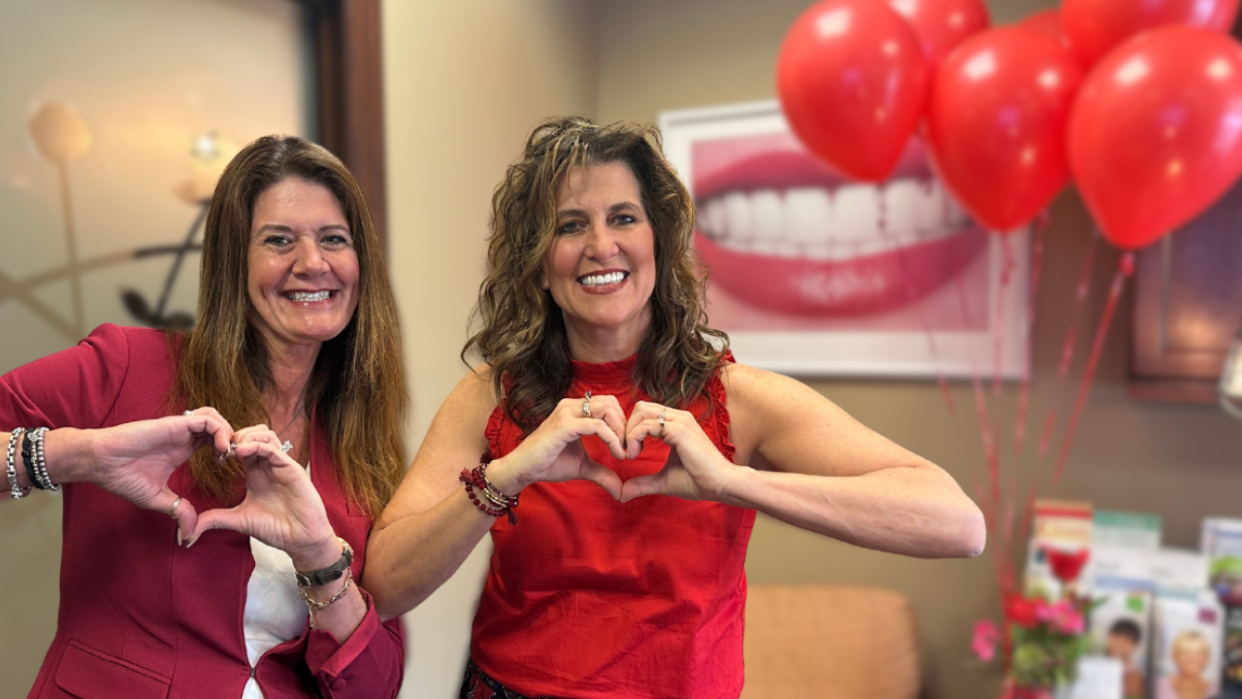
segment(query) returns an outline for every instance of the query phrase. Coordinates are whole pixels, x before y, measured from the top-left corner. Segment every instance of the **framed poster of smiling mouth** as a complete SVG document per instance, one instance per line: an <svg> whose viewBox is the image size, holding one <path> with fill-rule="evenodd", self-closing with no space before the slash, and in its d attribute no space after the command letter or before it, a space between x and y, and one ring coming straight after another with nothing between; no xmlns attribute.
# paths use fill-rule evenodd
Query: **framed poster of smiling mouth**
<svg viewBox="0 0 1242 699"><path fill-rule="evenodd" d="M912 139L891 178L880 184L853 182L809 154L792 134L775 100L661 113L659 120L666 154L694 196L698 219L694 245L710 270L708 310L711 325L728 332L740 360L789 375L906 378L991 376L998 368L1002 378L1020 378L1027 368L1029 261L1028 230L990 236L957 204L932 169L929 153L918 137Z"/></svg>

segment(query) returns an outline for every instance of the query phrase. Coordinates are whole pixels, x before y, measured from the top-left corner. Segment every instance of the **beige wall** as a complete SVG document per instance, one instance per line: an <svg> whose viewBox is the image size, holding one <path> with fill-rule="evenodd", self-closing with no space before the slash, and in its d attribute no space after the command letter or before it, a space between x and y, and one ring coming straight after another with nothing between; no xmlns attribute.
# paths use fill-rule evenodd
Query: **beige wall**
<svg viewBox="0 0 1242 699"><path fill-rule="evenodd" d="M482 278L491 193L533 126L549 115L569 113L593 114L595 97L594 2L587 0L483 0L468 3L390 1L384 3L384 50L391 242L391 268L400 308L406 361L413 392L413 419L407 443L412 456L438 407L466 371L458 356L466 337L466 321ZM491 546L485 541L451 580L407 618L412 650L402 697L436 699L455 696L466 653L471 621Z"/></svg>
<svg viewBox="0 0 1242 699"><path fill-rule="evenodd" d="M11 0L0 3L0 275L36 299L33 304L0 290L0 366L0 374L73 345L92 328L104 322L136 324L122 302L120 289L135 289L154 309L173 261L168 255L132 260L133 249L180 244L200 209L173 193L196 173L190 151L201 134L216 131L223 152L268 133L307 134L313 127L303 53L303 17L298 5L282 0L231 2L120 0ZM62 496L35 492L28 500L0 503L0 566L8 575L0 634L0 699L26 697L56 631L62 530ZM67 170L78 267L70 261L56 166L36 152L27 126L36 106L51 103L70 106L81 116L91 145ZM198 286L198 253L191 253L173 284L166 312L194 312ZM76 324L71 278L81 280L82 325ZM91 271L90 262L112 259Z"/></svg>
<svg viewBox="0 0 1242 699"><path fill-rule="evenodd" d="M407 442L412 455L439 405L466 370L456 356L466 335L465 323L483 271L484 240L490 192L535 122L552 114L582 113L602 119L654 120L660 110L771 98L774 57L784 31L806 2L789 0L482 0L470 3L390 1L384 4L385 91L390 183L391 266L400 304L414 411ZM1239 428L1211 408L1140 405L1125 400L1123 386L1126 321L1114 330L1062 492L1091 499L1102 506L1161 512L1172 544L1193 545L1202 513L1242 514L1235 497L1242 479L1235 471L1242 448ZM964 699L990 697L987 682L964 670L970 623L996 610L989 560L926 562L861 551L760 518L747 567L754 583L836 581L887 586L911 596L918 612L929 698ZM950 416L931 382L815 382L811 384L878 431L942 464L970 488L982 477L983 465L967 391L955 388L958 413ZM455 692L488 551L481 546L454 579L408 618L412 651L403 698L444 698ZM1067 406L1069 389L1056 390L1051 377L1090 223L1075 196L1066 194L1055 207L1037 332L1035 417L1052 405ZM24 555L13 598L25 600L53 583L58 551ZM49 629L54 609L19 603L0 630ZM0 528L27 531L60 526L57 518L11 507L0 510ZM0 659L30 666L22 639L0 632ZM1039 475L1049 466L1028 452L1020 461L1007 452L1005 467ZM1034 9L1039 2L992 4L995 18L1010 21ZM25 696L6 673L0 698ZM1012 389L998 412L1005 425L1012 425ZM1109 273L1103 260L1096 268L1097 291Z"/></svg>
<svg viewBox="0 0 1242 699"><path fill-rule="evenodd" d="M1092 500L1102 507L1157 512L1164 517L1167 543L1195 547L1199 520L1204 514L1242 514L1236 495L1242 487L1242 428L1215 408L1131 403L1123 393L1129 320L1124 311L1112 331L1060 494ZM786 28L809 3L798 0L626 0L601 5L598 103L600 120L655 120L661 110L773 98L775 57ZM752 583L835 582L873 584L899 590L914 600L925 658L926 696L938 699L983 699L995 696L995 683L966 668L971 627L975 619L999 613L989 555L969 561L920 561L856 549L762 517L754 532L747 567ZM985 470L970 394L963 385L953 390L958 413L949 414L933 382L813 381L808 382L875 430L946 467L972 495ZM1089 243L1091 222L1073 192L1063 195L1053 208L1034 349L1035 379L1031 415L1040 422L1051 405L1067 413L1073 387L1055 388L1055 365L1067 327L1073 288ZM1052 464L1028 450L1016 459L1012 446L1016 391L1010 386L995 410L1005 441L1003 469L1045 479ZM994 22L1014 21L1051 2L990 1ZM1096 319L1115 257L1110 251L1096 263L1091 318ZM1080 376L1082 361L1078 361L1071 375Z"/></svg>

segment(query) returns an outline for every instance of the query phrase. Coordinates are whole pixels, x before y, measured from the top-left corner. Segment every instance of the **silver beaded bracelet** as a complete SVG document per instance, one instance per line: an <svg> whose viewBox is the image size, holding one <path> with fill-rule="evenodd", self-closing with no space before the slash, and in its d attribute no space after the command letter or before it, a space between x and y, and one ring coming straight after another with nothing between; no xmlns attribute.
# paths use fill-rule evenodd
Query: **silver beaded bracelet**
<svg viewBox="0 0 1242 699"><path fill-rule="evenodd" d="M10 488L10 492L12 499L16 500L26 496L30 493L31 487L23 488L18 485L15 457L17 444L26 430L23 428L15 428L11 433L8 444L6 460L6 474Z"/></svg>
<svg viewBox="0 0 1242 699"><path fill-rule="evenodd" d="M34 447L34 471L38 487L44 490L56 491L60 490L60 485L52 483L50 476L47 470L44 446L44 435L50 430L46 427L40 427L32 432Z"/></svg>

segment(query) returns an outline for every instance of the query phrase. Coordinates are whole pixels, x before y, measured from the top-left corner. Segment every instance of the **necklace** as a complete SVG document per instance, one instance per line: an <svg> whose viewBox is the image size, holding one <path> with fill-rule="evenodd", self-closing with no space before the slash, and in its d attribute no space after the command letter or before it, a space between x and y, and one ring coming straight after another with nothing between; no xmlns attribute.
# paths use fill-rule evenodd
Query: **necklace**
<svg viewBox="0 0 1242 699"><path fill-rule="evenodd" d="M304 411L302 407L299 407L290 420L284 427L276 431L277 436L283 436L283 433L297 421Z"/></svg>

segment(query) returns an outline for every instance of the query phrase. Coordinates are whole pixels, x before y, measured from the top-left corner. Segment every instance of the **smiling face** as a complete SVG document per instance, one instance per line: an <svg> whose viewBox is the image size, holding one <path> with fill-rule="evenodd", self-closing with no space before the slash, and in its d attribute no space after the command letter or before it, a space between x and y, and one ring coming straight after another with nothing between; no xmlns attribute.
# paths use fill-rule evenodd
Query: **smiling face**
<svg viewBox="0 0 1242 699"><path fill-rule="evenodd" d="M256 199L251 219L251 236L248 257L248 295L256 315L252 321L271 351L299 346L317 349L321 343L336 336L349 324L358 303L359 262L349 226L338 199L327 187L289 177L264 190Z"/></svg>
<svg viewBox="0 0 1242 699"><path fill-rule="evenodd" d="M562 184L558 197L555 236L546 254L543 267L543 288L548 290L562 312L568 334L571 354L576 358L600 361L623 358L636 352L651 321L650 299L656 282L654 232L642 203L639 185L629 166L620 161L573 169Z"/></svg>
<svg viewBox="0 0 1242 699"><path fill-rule="evenodd" d="M1172 653L1173 660L1178 669L1180 675L1200 677L1209 664L1210 656L1210 649L1206 641L1200 637L1181 644L1175 644Z"/></svg>

